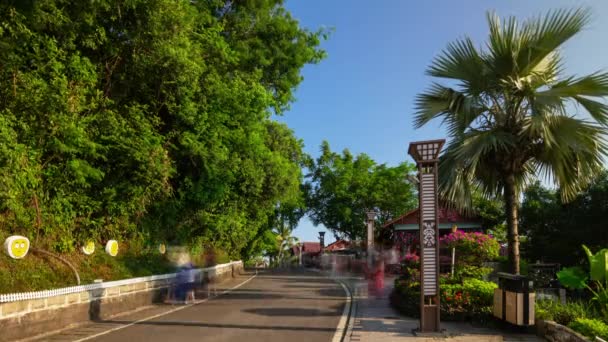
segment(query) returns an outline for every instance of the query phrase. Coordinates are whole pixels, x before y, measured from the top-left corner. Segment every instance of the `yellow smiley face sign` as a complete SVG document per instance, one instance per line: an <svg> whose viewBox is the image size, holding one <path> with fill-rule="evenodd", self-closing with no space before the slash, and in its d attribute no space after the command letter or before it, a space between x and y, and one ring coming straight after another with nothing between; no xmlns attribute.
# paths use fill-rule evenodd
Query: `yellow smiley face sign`
<svg viewBox="0 0 608 342"><path fill-rule="evenodd" d="M87 242L83 247L82 245L82 250L85 255L90 255L94 253L95 249L95 243L92 241L87 241Z"/></svg>
<svg viewBox="0 0 608 342"><path fill-rule="evenodd" d="M163 256L166 252L166 245L164 244L160 244L159 246L159 250L160 254L163 254Z"/></svg>
<svg viewBox="0 0 608 342"><path fill-rule="evenodd" d="M113 257L117 255L118 253L118 242L115 240L109 240L106 244L105 249L106 253Z"/></svg>
<svg viewBox="0 0 608 342"><path fill-rule="evenodd" d="M6 239L4 243L4 249L7 255L8 255L12 258L16 259L20 259L26 256L29 250L30 244L29 239L25 237L16 235L15 236L11 236Z"/></svg>

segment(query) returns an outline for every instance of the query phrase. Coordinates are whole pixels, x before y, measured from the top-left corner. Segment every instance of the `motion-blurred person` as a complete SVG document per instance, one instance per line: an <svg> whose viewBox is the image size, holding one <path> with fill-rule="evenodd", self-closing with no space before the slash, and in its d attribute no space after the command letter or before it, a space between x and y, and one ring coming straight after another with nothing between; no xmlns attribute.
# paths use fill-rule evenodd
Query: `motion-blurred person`
<svg viewBox="0 0 608 342"><path fill-rule="evenodd" d="M195 270L192 264L188 263L181 269L177 276L177 284L176 299L185 303L195 300L194 292L195 288L196 278Z"/></svg>
<svg viewBox="0 0 608 342"><path fill-rule="evenodd" d="M376 251L371 254L370 260L370 264L368 267L368 292L370 296L374 296L378 298L382 297L384 288L384 258L382 253Z"/></svg>

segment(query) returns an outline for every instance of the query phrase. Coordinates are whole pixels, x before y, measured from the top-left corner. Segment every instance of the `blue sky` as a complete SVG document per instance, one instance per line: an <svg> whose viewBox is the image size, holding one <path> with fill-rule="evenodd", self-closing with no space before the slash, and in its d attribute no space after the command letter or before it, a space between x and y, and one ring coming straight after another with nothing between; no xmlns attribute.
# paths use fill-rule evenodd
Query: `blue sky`
<svg viewBox="0 0 608 342"><path fill-rule="evenodd" d="M394 0L287 0L286 6L302 25L312 30L322 27L334 28L329 40L322 44L329 57L317 65L306 66L303 71L304 80L296 92L296 101L280 120L287 123L305 143L305 151L313 156L318 156L321 141L328 140L333 150L349 149L354 153L366 153L379 163L394 165L408 158L406 150L410 141L444 137L443 131L436 122L418 130L412 128L412 116L415 96L432 82L423 72L432 60L450 42L465 35L470 37L481 47L488 33L485 12L494 11L502 17L512 15L522 18L539 15L550 9L579 6L587 6L593 8L593 19L589 28L561 49L566 62L566 71L570 74L584 74L608 68L608 1L521 0L515 1L464 1L434 0L416 1ZM314 227L308 219L304 218L293 233L303 241L317 241L318 232L324 227ZM334 238L329 234L325 241L332 242Z"/></svg>

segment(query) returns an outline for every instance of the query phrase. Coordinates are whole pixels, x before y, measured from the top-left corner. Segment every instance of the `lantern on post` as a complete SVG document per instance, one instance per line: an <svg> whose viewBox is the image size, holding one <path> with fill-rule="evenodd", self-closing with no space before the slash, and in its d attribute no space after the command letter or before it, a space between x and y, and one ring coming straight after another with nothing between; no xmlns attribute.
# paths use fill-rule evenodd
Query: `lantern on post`
<svg viewBox="0 0 608 342"><path fill-rule="evenodd" d="M438 229L438 209L437 186L438 164L439 154L446 140L438 140L415 142L410 143L408 153L416 162L418 168L419 192L419 228L421 249L420 262L421 267L420 316L420 323L419 332L426 333L440 332L439 266Z"/></svg>

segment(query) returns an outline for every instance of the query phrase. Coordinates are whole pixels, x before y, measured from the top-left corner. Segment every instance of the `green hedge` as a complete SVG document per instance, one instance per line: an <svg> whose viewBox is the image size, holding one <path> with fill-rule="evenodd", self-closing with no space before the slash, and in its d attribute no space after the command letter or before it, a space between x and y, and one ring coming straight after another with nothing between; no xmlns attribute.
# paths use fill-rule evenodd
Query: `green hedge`
<svg viewBox="0 0 608 342"><path fill-rule="evenodd" d="M593 339L597 336L603 339L608 339L608 325L602 321L598 319L581 318L577 318L568 325L572 329L584 335Z"/></svg>
<svg viewBox="0 0 608 342"><path fill-rule="evenodd" d="M551 320L563 325L567 326L578 318L588 318L593 316L587 304L579 302L569 302L565 304L549 300L540 300L536 302L535 312L536 319Z"/></svg>
<svg viewBox="0 0 608 342"><path fill-rule="evenodd" d="M440 287L441 311L442 319L451 320L485 320L491 312L493 301L493 294L494 290L498 286L494 283L476 279L465 279L462 283L450 284L443 283ZM396 280L395 289L391 295L391 302L393 307L406 316L419 317L420 284L416 282L410 282L402 280Z"/></svg>

